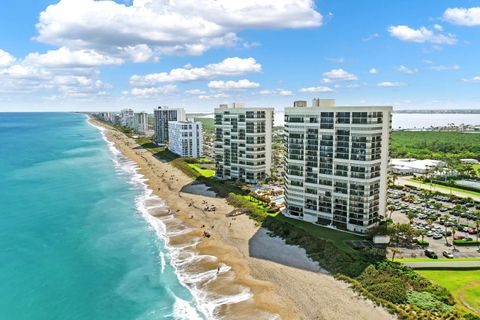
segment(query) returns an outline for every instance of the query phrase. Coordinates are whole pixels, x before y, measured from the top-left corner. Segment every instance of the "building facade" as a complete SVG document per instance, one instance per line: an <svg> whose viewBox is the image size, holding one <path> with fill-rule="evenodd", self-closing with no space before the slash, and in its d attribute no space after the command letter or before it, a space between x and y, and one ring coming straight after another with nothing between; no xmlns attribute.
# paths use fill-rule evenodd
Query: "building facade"
<svg viewBox="0 0 480 320"><path fill-rule="evenodd" d="M168 126L169 134L169 138L168 149L181 157L186 157L201 158L203 151L203 136L202 123L198 122L178 121L171 121Z"/></svg>
<svg viewBox="0 0 480 320"><path fill-rule="evenodd" d="M134 128L133 128L135 132L142 135L146 135L148 131L149 127L148 122L148 114L145 112L141 112L139 113L135 113L134 116L134 122L133 124Z"/></svg>
<svg viewBox="0 0 480 320"><path fill-rule="evenodd" d="M297 219L359 233L364 233L379 221L379 216L385 214L387 193L387 177L389 157L389 140L391 125L391 107L337 107L334 100L323 100L315 99L312 107L305 107L305 103L296 103L296 107L285 108L285 118L286 142L285 175L286 215Z"/></svg>
<svg viewBox="0 0 480 320"><path fill-rule="evenodd" d="M169 109L168 107L159 107L156 109L154 109L154 114L155 122L154 120L155 140L156 144L167 144L169 139L168 132L168 125L170 121L186 121L186 116L184 108L173 109Z"/></svg>
<svg viewBox="0 0 480 320"><path fill-rule="evenodd" d="M133 129L134 117L134 111L131 109L125 108L127 109L122 109L120 112L120 125L123 125L121 126L129 128Z"/></svg>
<svg viewBox="0 0 480 320"><path fill-rule="evenodd" d="M221 179L239 179L251 183L257 182L265 178L270 174L272 158L272 138L273 116L273 108L245 108L243 105L234 103L230 108L226 105L221 105L215 109L215 146L216 176Z"/></svg>

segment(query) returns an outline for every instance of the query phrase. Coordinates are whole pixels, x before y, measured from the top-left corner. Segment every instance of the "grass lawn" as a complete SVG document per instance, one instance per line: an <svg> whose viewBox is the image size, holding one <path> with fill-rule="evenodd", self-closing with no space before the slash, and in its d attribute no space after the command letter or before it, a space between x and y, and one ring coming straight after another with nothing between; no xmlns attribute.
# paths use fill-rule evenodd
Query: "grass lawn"
<svg viewBox="0 0 480 320"><path fill-rule="evenodd" d="M364 238L360 236L344 232L342 232L332 229L306 222L286 217L283 215L279 215L275 218L282 220L298 227L302 229L307 233L317 238L321 238L323 239L332 241L335 246L344 251L348 252L357 253L352 247L345 243L346 240L363 240Z"/></svg>
<svg viewBox="0 0 480 320"><path fill-rule="evenodd" d="M439 189L445 190L445 192L449 192L452 191L467 194L476 196L480 196L480 193L472 191L454 187L450 187L433 183L432 184L428 183L423 183L413 179L408 179L408 181L412 182L414 187L418 187L418 185L422 185L425 188L429 188L431 184L431 186Z"/></svg>
<svg viewBox="0 0 480 320"><path fill-rule="evenodd" d="M476 258L456 258L452 259L442 258L437 259L423 258L395 258L395 262L441 262L460 261L480 261L480 257Z"/></svg>
<svg viewBox="0 0 480 320"><path fill-rule="evenodd" d="M452 271L444 270L415 270L420 274L433 282L438 284L448 289L463 308L470 311L464 304L468 304L471 308L475 309L477 314L480 315L480 270L456 270Z"/></svg>
<svg viewBox="0 0 480 320"><path fill-rule="evenodd" d="M203 169L194 164L186 164L190 167L197 171L201 176L209 178L215 175L215 170Z"/></svg>

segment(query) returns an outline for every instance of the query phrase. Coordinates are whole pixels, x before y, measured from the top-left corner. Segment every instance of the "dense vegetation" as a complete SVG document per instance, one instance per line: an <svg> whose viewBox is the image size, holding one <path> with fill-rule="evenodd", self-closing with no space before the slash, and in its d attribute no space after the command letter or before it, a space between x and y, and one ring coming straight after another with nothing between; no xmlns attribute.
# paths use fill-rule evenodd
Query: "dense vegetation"
<svg viewBox="0 0 480 320"><path fill-rule="evenodd" d="M391 137L390 154L392 158L411 158L424 159L428 158L433 159L446 160L450 159L454 161L463 158L469 158L480 159L480 134L474 133L446 132L422 131L393 131Z"/></svg>
<svg viewBox="0 0 480 320"><path fill-rule="evenodd" d="M214 124L214 120L213 118L195 117L194 120L198 122L201 122L202 124L203 129L205 132L212 133L215 131Z"/></svg>

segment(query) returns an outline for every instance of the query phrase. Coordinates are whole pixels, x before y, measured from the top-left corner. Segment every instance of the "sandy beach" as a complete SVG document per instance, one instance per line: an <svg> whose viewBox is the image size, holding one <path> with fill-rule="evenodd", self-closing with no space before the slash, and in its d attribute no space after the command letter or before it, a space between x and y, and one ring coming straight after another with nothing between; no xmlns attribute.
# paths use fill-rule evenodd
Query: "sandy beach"
<svg viewBox="0 0 480 320"><path fill-rule="evenodd" d="M215 261L206 259L193 262L186 267L193 273L210 272L223 265L230 266L230 270L219 273L215 280L204 284L204 289L213 297L237 294L246 288L253 296L238 303L226 304L216 310L219 316L226 319L256 319L277 317L283 319L395 319L390 314L354 293L347 284L335 279L321 270L316 263L307 258L303 249L291 246L285 247L283 240L269 237L267 233L246 216L229 217L225 215L234 209L221 198L184 192L193 188L183 188L192 184L193 180L169 164L161 162L131 139L109 126L91 119L92 124L105 128L104 133L120 152L138 165L139 171L148 181L146 182L153 192L165 201L169 209L153 210L151 214L158 218L172 214L181 221L182 227L188 232L180 232L169 237L172 246L184 247L194 239L198 239L198 244L189 250L194 250L201 255L217 257ZM215 205L215 212L205 210L206 205ZM170 225L166 222L167 232L170 227L178 231L178 224ZM210 238L202 237L205 230L210 234Z"/></svg>

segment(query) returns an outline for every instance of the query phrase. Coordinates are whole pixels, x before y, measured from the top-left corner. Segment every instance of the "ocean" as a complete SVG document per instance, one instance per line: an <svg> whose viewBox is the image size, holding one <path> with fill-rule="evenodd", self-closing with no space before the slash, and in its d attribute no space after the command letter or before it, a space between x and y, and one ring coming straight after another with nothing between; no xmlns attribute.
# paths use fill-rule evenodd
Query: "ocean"
<svg viewBox="0 0 480 320"><path fill-rule="evenodd" d="M28 320L159 319L206 319L213 306L202 306L192 290L183 283L173 260L173 253L163 235L165 231L161 222L151 220L146 212L145 200L162 205L161 199L155 199L146 187L134 164L118 153L104 138L100 130L87 123L85 115L69 113L0 113L0 319Z"/></svg>

